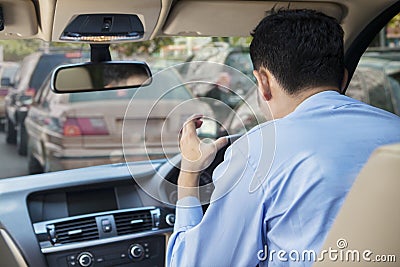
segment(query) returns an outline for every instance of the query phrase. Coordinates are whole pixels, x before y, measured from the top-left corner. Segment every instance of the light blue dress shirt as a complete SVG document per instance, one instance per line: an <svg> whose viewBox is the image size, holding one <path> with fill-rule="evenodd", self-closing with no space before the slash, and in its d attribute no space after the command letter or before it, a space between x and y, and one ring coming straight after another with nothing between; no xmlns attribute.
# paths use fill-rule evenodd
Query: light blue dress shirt
<svg viewBox="0 0 400 267"><path fill-rule="evenodd" d="M222 266L311 266L313 262L290 253L312 250L318 253L329 230L341 206L357 175L373 150L382 145L400 142L400 117L331 91L325 91L312 96L305 100L290 114L283 118L262 124L254 128L231 145L225 153L225 159L214 171L213 178L215 186L210 205L204 215L198 199L194 197L187 197L178 201L176 211L176 223L168 244L166 261L167 266ZM269 254L282 250L288 254Z"/></svg>

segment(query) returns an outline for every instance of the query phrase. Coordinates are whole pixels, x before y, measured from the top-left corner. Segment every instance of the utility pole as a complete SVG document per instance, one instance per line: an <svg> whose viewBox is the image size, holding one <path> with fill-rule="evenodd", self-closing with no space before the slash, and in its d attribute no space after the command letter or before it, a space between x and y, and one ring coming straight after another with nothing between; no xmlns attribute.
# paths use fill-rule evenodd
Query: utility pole
<svg viewBox="0 0 400 267"><path fill-rule="evenodd" d="M380 47L382 48L386 47L386 27L384 27L379 33L379 37Z"/></svg>
<svg viewBox="0 0 400 267"><path fill-rule="evenodd" d="M49 53L50 49L50 43L48 42L43 42L42 44L42 48L44 52L45 53Z"/></svg>

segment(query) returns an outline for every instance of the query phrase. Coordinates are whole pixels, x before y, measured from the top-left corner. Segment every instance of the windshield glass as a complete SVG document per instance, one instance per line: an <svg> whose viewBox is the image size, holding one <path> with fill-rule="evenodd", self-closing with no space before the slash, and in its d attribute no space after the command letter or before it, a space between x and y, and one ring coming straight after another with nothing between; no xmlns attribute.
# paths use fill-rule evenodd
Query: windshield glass
<svg viewBox="0 0 400 267"><path fill-rule="evenodd" d="M12 68L3 68L2 77L10 77L15 87L25 91L22 95L18 90L6 89L7 98L16 100L7 103L4 109L13 114L24 114L19 121L4 121L16 127L14 131L8 130L0 135L4 135L3 163L11 167L1 177L8 177L114 163L133 162L151 159L170 159L179 153L178 136L183 123L193 114L201 114L205 117L203 125L198 131L199 137L213 139L226 134L245 133L255 126L267 120L258 107L258 98L249 49L251 38L165 37L147 42L112 44L110 49L113 60L145 61L150 67L153 76L151 85L140 88L65 94L57 94L51 91L50 84L51 72L57 65L81 62L88 59L88 46L65 44L20 41L20 45L26 47L24 55L16 54L15 50L5 50L5 59L13 62ZM398 114L400 110L400 68L388 61L400 59L400 52L370 50L363 57L347 90L349 96ZM34 88L34 93L28 90Z"/></svg>

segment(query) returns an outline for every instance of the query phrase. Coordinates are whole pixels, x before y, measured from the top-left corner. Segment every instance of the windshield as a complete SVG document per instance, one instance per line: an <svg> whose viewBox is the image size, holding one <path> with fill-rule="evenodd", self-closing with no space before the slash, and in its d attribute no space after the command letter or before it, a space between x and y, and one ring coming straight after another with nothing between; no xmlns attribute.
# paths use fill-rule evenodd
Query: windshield
<svg viewBox="0 0 400 267"><path fill-rule="evenodd" d="M110 45L113 60L131 60L148 62L152 73L152 84L140 88L65 94L55 94L50 87L51 71L58 65L86 61L88 46L52 43L46 44L20 41L20 45L31 48L24 56L13 54L14 50L5 50L5 58L14 62L11 68L3 68L2 77L10 77L11 82L16 81L15 87L25 90L35 87L35 94L9 95L14 101L7 102L5 110L23 115L19 121L5 121L15 126L15 131L8 130L2 134L5 141L3 163L11 167L0 176L8 177L114 163L134 162L152 159L170 159L179 153L178 135L184 121L193 114L203 114L205 123L198 131L199 137L215 139L219 136L246 132L255 126L267 120L258 106L257 90L249 49L251 38L166 37L143 43L127 43ZM388 64L399 52L369 51L361 60L347 91L349 96L398 114L400 110L400 74L396 64ZM43 53L47 48L49 53Z"/></svg>

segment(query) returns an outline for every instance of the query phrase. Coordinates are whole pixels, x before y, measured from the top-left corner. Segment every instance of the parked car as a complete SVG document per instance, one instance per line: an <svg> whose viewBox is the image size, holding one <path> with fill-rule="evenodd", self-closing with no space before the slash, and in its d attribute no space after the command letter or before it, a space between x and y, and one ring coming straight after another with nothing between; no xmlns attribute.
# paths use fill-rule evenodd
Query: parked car
<svg viewBox="0 0 400 267"><path fill-rule="evenodd" d="M5 110L6 123L5 121L6 142L12 144L16 144L18 153L21 155L26 155L27 151L27 143L26 130L24 125L24 121L34 96L46 77L55 67L62 64L80 62L83 54L79 51L59 51L57 52L39 52L29 55L22 61L20 69L16 75L15 90L11 90L5 98L6 112Z"/></svg>
<svg viewBox="0 0 400 267"><path fill-rule="evenodd" d="M255 81L252 73L253 69L252 63L250 58L249 49L245 47L231 47L226 43L217 43L208 45L187 59L186 62L191 64L182 64L179 69L188 85L195 95L200 97L211 106L216 114L227 114L240 103L242 99L247 93L252 86L252 82ZM226 117L223 115L215 117L217 121L220 122ZM204 64L204 62L211 63L213 64ZM198 81L208 81L206 82L196 82Z"/></svg>
<svg viewBox="0 0 400 267"><path fill-rule="evenodd" d="M397 60L389 59L384 57L380 58L366 56L362 57L358 66L358 72L355 72L355 76L350 83L352 89L347 91L347 95L393 113L400 115L400 104L398 96L399 94L399 80L394 79L400 74L400 50L397 53Z"/></svg>
<svg viewBox="0 0 400 267"><path fill-rule="evenodd" d="M186 119L195 112L210 117L214 116L209 106L200 100L195 99L187 87L183 85L178 73L170 69L157 73L153 78L152 85L139 89L124 89L116 91L107 91L66 94L55 94L50 88L50 77L44 82L32 104L25 121L25 127L28 134L28 167L29 173L38 173L111 163L167 158L174 156L179 153L177 138L181 126ZM123 142L123 127L126 134Z"/></svg>
<svg viewBox="0 0 400 267"><path fill-rule="evenodd" d="M1 81L0 88L0 129L4 129L5 121L5 98L9 91L14 89L13 88L15 83L15 75L20 65L16 62L1 62L0 65L0 77Z"/></svg>
<svg viewBox="0 0 400 267"><path fill-rule="evenodd" d="M378 57L378 55L371 56L368 54L361 58L358 66L354 73L351 81L346 91L346 95L369 104L396 114L400 116L400 61L392 60ZM220 135L243 133L266 120L257 105L257 91L253 90L244 98L244 102L235 110L232 112L220 127ZM400 50L396 56L400 58Z"/></svg>

